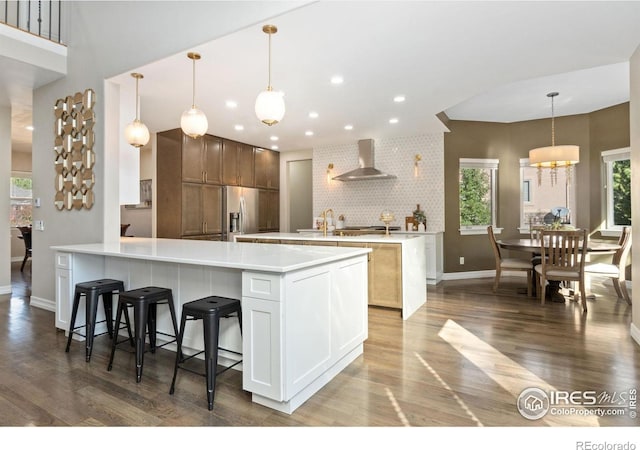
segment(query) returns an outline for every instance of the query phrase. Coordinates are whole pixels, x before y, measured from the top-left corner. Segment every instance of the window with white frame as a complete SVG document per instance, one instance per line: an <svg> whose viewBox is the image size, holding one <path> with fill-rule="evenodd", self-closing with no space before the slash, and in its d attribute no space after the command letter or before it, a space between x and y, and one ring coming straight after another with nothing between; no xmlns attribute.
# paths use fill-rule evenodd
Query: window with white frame
<svg viewBox="0 0 640 450"><path fill-rule="evenodd" d="M490 225L496 227L497 211L497 176L499 160L495 159L483 159L461 158L459 162L459 195L460 217L460 234L469 234L486 233L486 228Z"/></svg>
<svg viewBox="0 0 640 450"><path fill-rule="evenodd" d="M521 158L520 163L521 197L520 208L520 232L529 234L530 226L542 224L559 218L562 223L575 225L576 207L576 191L575 168L569 178L564 168L557 169L556 175L557 179L551 183L551 169L541 168L542 172L538 178L538 168L529 166L529 158Z"/></svg>
<svg viewBox="0 0 640 450"><path fill-rule="evenodd" d="M26 226L31 225L32 221L32 181L30 173L19 173L13 172L10 181L10 214L9 221L11 227Z"/></svg>
<svg viewBox="0 0 640 450"><path fill-rule="evenodd" d="M615 149L601 152L604 169L606 217L606 230L615 231L619 231L624 226L631 225L631 179L630 148Z"/></svg>

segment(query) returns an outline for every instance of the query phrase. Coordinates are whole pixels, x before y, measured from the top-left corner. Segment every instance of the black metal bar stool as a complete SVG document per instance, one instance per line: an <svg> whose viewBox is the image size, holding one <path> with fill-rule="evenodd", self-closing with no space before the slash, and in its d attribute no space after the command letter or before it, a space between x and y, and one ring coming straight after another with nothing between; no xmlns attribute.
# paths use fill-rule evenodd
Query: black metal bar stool
<svg viewBox="0 0 640 450"><path fill-rule="evenodd" d="M171 289L158 287L145 287L120 293L116 318L116 323L119 327L123 311L126 313L128 307L133 307L134 313L134 335L136 366L136 381L141 382L142 371L145 348L145 339L147 326L151 352L155 353L156 348L162 347L176 341L178 334L178 330L176 316ZM168 304L174 332L173 336L156 330L156 317L157 305ZM111 370L115 352L117 345L124 341L113 339L110 359L107 371ZM156 337L157 333L175 338L156 347Z"/></svg>
<svg viewBox="0 0 640 450"><path fill-rule="evenodd" d="M85 344L86 352L86 361L89 362L91 357L94 337L107 334L113 339L112 293L117 292L119 293L124 291L124 284L121 280L107 279L100 279L76 284L70 324L65 352L69 352L71 342L74 333L78 335L86 338ZM77 326L75 324L80 301L83 297L86 299L85 310L85 325ZM96 320L99 298L102 295L105 314L105 319L98 322ZM106 322L107 332L101 333L95 335L96 324ZM130 335L130 328L128 315L125 316L128 331ZM85 328L85 334L81 334L77 330L81 328Z"/></svg>
<svg viewBox="0 0 640 450"><path fill-rule="evenodd" d="M213 410L216 376L242 362L242 360L236 362L230 366L226 367L218 372L217 369L219 329L219 319L228 317L236 312L242 334L242 319L241 304L239 300L215 296L211 296L183 304L180 328L177 341L176 359L173 378L169 394L174 394L177 371L180 368L206 377L208 409ZM204 339L204 350L186 357L182 353L182 343L187 320L198 320L203 319ZM205 375L180 365L188 360L203 353L205 354ZM219 348L226 351L240 355L240 352Z"/></svg>

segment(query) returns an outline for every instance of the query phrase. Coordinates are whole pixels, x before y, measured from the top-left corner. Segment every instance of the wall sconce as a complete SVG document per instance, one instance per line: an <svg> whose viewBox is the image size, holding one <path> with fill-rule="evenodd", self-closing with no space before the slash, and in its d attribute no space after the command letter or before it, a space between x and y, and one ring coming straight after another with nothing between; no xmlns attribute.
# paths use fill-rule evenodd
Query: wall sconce
<svg viewBox="0 0 640 450"><path fill-rule="evenodd" d="M329 163L327 169L326 174L327 172L327 182L330 183L331 183L332 176L332 172L334 167L334 164L333 163Z"/></svg>
<svg viewBox="0 0 640 450"><path fill-rule="evenodd" d="M419 162L421 161L422 157L420 154L415 154L414 159L414 177L416 177L418 176L419 168Z"/></svg>

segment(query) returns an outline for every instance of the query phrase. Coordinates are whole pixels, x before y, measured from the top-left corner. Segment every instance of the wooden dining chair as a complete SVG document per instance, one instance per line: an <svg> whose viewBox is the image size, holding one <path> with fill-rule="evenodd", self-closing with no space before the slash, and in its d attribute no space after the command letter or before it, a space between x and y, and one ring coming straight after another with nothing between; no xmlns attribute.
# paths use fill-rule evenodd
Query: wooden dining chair
<svg viewBox="0 0 640 450"><path fill-rule="evenodd" d="M496 265L496 273L493 288L493 292L496 292L498 287L500 278L503 271L525 271L527 274L527 295L532 296L532 282L533 266L529 260L514 258L502 258L499 246L497 244L492 226L488 226L487 230L492 248L494 253Z"/></svg>
<svg viewBox="0 0 640 450"><path fill-rule="evenodd" d="M28 259L32 256L32 228L27 226L20 226L16 228L18 228L21 233L20 237L23 241L25 246L25 254L22 263L20 271L22 272Z"/></svg>
<svg viewBox="0 0 640 450"><path fill-rule="evenodd" d="M546 282L549 280L578 282L580 293L584 313L587 311L584 277L585 271L585 262L588 245L587 229L582 230L541 230L541 263L535 266L535 270L540 280L539 284L541 303L545 304L546 288Z"/></svg>
<svg viewBox="0 0 640 450"><path fill-rule="evenodd" d="M620 247L614 254L610 263L597 263L585 265L585 273L609 277L612 279L614 288L619 298L623 298L629 305L633 303L626 287L626 264L631 247L632 241L631 227L623 227L618 243Z"/></svg>

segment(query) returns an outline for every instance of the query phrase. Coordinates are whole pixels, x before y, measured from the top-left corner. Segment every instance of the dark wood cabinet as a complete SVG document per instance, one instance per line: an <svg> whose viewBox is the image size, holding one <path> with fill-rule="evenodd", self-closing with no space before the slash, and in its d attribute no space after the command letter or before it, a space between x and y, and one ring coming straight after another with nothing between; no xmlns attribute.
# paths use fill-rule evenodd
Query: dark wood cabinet
<svg viewBox="0 0 640 450"><path fill-rule="evenodd" d="M259 231L279 231L279 153L270 150L256 149L250 145L209 135L194 139L184 135L180 129L157 133L157 238L220 240L222 230L222 185L255 187L258 179L262 188L259 193Z"/></svg>
<svg viewBox="0 0 640 450"><path fill-rule="evenodd" d="M213 184L221 184L222 178L222 139L211 135L206 135L195 139L182 134L182 181L189 182Z"/></svg>
<svg viewBox="0 0 640 450"><path fill-rule="evenodd" d="M157 238L174 238L219 239L221 231L221 159L221 139L213 136L206 136L196 139L185 136L180 129L157 133Z"/></svg>
<svg viewBox="0 0 640 450"><path fill-rule="evenodd" d="M189 236L198 236L198 235L215 237L221 235L221 205L222 187L213 185L190 183L182 183L182 237Z"/></svg>
<svg viewBox="0 0 640 450"><path fill-rule="evenodd" d="M279 153L274 151L260 148L255 148L255 186L258 188L275 189L279 189L280 161L280 157Z"/></svg>
<svg viewBox="0 0 640 450"><path fill-rule="evenodd" d="M262 232L273 231L279 231L279 191L260 189L258 193L259 209L258 229Z"/></svg>
<svg viewBox="0 0 640 450"><path fill-rule="evenodd" d="M255 165L254 148L250 145L229 140L223 138L222 145L222 184L227 185L250 187L255 187Z"/></svg>

